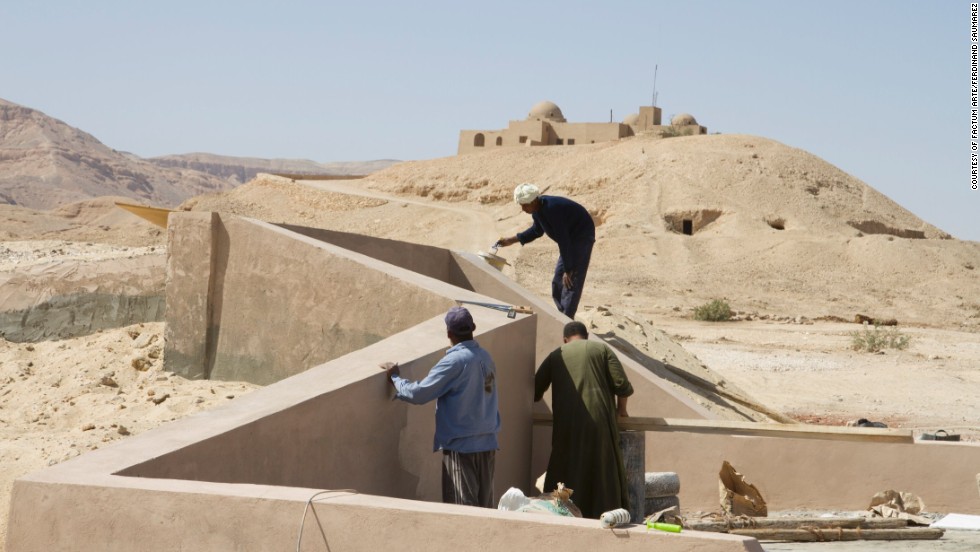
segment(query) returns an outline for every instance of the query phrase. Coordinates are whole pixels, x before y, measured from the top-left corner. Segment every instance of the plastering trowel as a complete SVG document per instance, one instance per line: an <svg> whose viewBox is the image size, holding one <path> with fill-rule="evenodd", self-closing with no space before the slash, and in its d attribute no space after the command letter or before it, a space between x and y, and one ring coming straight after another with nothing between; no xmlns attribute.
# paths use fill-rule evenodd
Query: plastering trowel
<svg viewBox="0 0 980 552"><path fill-rule="evenodd" d="M456 302L461 305L465 304L469 304L506 312L508 318L515 318L517 313L526 314L534 314L533 310L529 307L525 306L488 303L456 299Z"/></svg>
<svg viewBox="0 0 980 552"><path fill-rule="evenodd" d="M480 252L477 254L489 264L498 270L502 270L504 266L509 264L506 259L496 254L499 247L499 240L491 246L489 253Z"/></svg>

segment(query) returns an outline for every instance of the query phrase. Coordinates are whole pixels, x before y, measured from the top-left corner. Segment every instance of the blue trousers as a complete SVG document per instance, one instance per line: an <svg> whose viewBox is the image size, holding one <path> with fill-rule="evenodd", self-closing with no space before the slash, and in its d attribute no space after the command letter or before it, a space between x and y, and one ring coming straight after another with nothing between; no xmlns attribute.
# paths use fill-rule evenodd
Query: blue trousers
<svg viewBox="0 0 980 552"><path fill-rule="evenodd" d="M560 255L556 264L552 287L552 296L558 310L570 318L574 319L581 297L588 269L594 242L590 242L576 245L577 255L580 260L580 266L572 276L572 288L566 288L563 283L563 275L565 271L563 260Z"/></svg>

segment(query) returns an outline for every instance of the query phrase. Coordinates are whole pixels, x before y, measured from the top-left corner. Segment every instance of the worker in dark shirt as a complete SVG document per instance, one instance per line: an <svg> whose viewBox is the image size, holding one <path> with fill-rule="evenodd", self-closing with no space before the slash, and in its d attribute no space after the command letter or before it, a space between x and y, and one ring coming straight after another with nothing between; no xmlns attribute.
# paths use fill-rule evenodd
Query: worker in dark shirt
<svg viewBox="0 0 980 552"><path fill-rule="evenodd" d="M558 310L573 319L581 297L595 239L595 225L589 212L581 205L567 198L543 195L534 184L525 183L516 187L513 196L524 212L531 215L533 222L531 227L513 237L500 238L497 243L501 246L508 246L518 242L524 245L546 234L559 245L559 255L552 284L552 296Z"/></svg>

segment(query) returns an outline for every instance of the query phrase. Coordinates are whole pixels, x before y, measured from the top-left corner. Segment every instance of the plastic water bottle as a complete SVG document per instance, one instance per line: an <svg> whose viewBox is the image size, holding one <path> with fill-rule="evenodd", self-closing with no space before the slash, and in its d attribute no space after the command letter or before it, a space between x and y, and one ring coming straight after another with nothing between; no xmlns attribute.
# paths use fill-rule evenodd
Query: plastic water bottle
<svg viewBox="0 0 980 552"><path fill-rule="evenodd" d="M622 508L621 508L605 512L601 514L600 519L601 526L604 528L612 528L621 525L628 524L631 520L631 516L629 511Z"/></svg>

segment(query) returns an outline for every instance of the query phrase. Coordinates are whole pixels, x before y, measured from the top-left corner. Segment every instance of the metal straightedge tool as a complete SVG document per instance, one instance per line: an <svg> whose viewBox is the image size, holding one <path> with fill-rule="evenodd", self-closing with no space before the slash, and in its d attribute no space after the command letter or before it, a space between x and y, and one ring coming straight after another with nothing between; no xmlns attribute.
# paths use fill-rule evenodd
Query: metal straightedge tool
<svg viewBox="0 0 980 552"><path fill-rule="evenodd" d="M470 304L504 312L506 312L508 318L515 318L517 313L526 314L534 314L533 310L529 307L525 306L521 306L489 303L461 300L456 300L456 303L461 304Z"/></svg>

